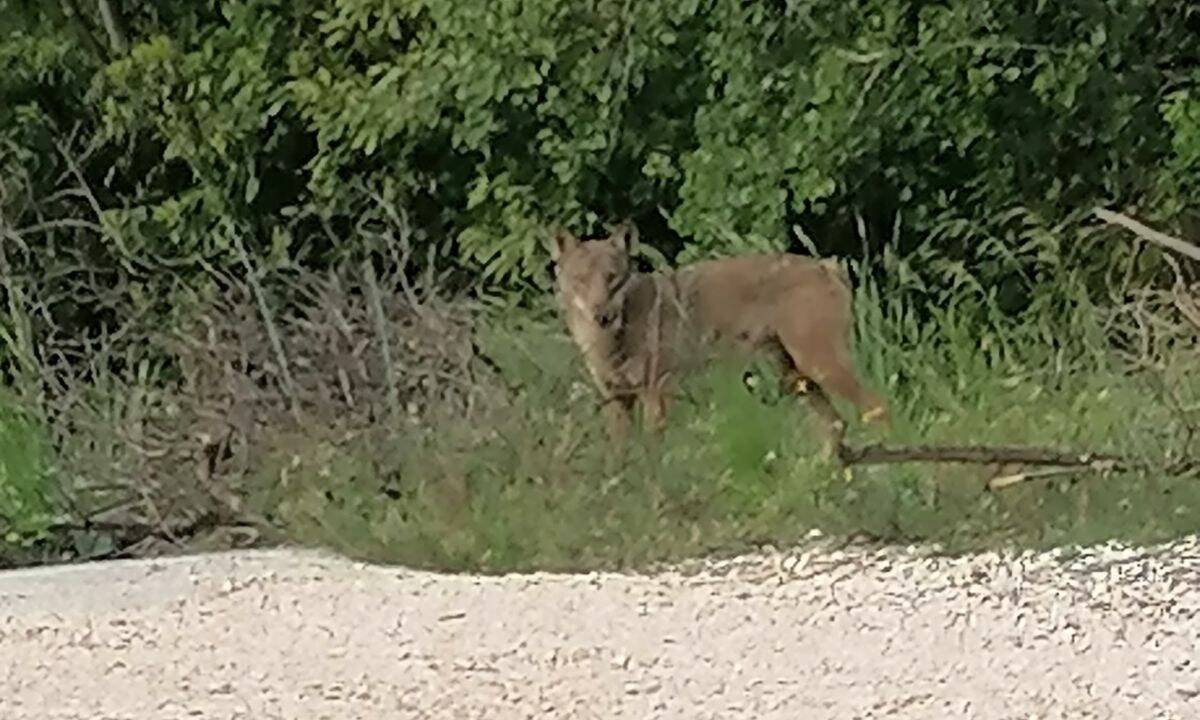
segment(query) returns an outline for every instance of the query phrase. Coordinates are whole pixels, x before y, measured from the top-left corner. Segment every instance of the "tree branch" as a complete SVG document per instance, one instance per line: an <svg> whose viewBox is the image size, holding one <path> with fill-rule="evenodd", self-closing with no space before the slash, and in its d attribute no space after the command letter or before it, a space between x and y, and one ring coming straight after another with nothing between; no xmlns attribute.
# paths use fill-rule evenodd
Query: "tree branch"
<svg viewBox="0 0 1200 720"><path fill-rule="evenodd" d="M990 489L998 489L1036 478L1064 474L1072 470L1086 470L1099 473L1140 471L1169 476L1190 476L1200 472L1200 458L1185 457L1169 462L1165 457L1162 464L1133 461L1124 456L1104 453L1073 453L1047 448L1024 446L991 446L971 445L961 446L915 445L890 447L876 444L854 448L844 445L839 448L838 457L843 466L919 462L1010 465L1047 468L1041 471L1020 472L993 479L989 484Z"/></svg>
<svg viewBox="0 0 1200 720"><path fill-rule="evenodd" d="M115 55L125 55L128 50L128 43L120 10L117 0L98 0L100 15L109 39L110 46Z"/></svg>
<svg viewBox="0 0 1200 720"><path fill-rule="evenodd" d="M58 10L61 18L66 22L73 26L88 50L100 64L107 64L110 58L103 45L99 42L88 23L84 19L77 0L59 0L61 5L50 2L49 6Z"/></svg>
<svg viewBox="0 0 1200 720"><path fill-rule="evenodd" d="M1123 214L1096 207L1094 214L1107 223L1121 226L1131 231L1143 239L1174 251L1200 263L1200 247L1157 231Z"/></svg>
<svg viewBox="0 0 1200 720"><path fill-rule="evenodd" d="M1022 446L939 446L919 445L892 447L880 445L869 445L858 448L843 447L839 455L845 465L891 464L906 462L928 462L990 464L1016 464L1030 466L1069 467L1086 467L1098 470L1124 469L1128 463L1120 456L1090 453L1070 453L1052 449Z"/></svg>

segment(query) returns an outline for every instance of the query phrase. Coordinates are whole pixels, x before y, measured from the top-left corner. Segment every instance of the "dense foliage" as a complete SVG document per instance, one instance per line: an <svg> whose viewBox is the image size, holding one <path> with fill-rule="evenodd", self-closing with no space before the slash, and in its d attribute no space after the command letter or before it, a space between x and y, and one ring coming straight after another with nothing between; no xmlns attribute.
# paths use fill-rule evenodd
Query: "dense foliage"
<svg viewBox="0 0 1200 720"><path fill-rule="evenodd" d="M1200 9L1170 0L1089 0L1071 3L1023 3L1010 0L914 1L587 0L322 0L0 0L0 208L7 234L32 250L6 261L38 276L56 261L37 247L88 247L88 263L133 271L161 260L185 273L206 265L235 268L239 243L264 264L295 262L314 267L367 249L364 228L398 209L411 225L414 249L478 288L509 289L545 279L545 227L559 223L585 233L627 215L637 218L650 245L680 260L715 253L813 243L818 251L859 254L867 243L919 261L902 265L917 292L965 284L986 289L1001 310L1021 310L1039 299L1038 283L1063 271L1093 290L1124 245L1085 246L1076 221L1096 203L1114 203L1176 228L1195 204L1200 157ZM171 278L145 271L148 294L168 298ZM90 194L63 179L85 180Z"/></svg>

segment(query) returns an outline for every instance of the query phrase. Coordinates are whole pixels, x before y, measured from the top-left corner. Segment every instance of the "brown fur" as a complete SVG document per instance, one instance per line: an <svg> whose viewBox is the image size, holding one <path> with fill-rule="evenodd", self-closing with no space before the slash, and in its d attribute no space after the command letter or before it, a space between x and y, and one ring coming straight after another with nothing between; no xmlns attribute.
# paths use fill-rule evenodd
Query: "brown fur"
<svg viewBox="0 0 1200 720"><path fill-rule="evenodd" d="M865 420L887 419L884 401L859 383L852 362L849 343L852 324L850 282L838 263L788 254L758 254L700 262L671 271L648 274L633 272L628 256L637 232L626 225L606 239L581 241L566 232L556 234L552 251L556 266L557 290L567 326L602 394L614 437L623 437L635 402L641 401L647 422L657 431L664 425L671 385L681 374L697 369L720 353L766 352L779 362L787 391L806 395L828 431L827 453L840 448L845 424L830 401L828 393L839 395L857 405Z"/></svg>

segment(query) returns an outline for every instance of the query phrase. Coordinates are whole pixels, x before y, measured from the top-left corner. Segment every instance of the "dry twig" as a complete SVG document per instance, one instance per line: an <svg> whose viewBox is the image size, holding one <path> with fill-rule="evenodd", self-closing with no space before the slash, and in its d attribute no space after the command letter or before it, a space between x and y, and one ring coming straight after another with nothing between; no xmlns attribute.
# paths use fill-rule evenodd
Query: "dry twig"
<svg viewBox="0 0 1200 720"><path fill-rule="evenodd" d="M362 267L372 316L384 371L386 386L386 402L393 419L399 416L399 392L395 366L392 360L387 320L375 275L375 270L369 258L362 262Z"/></svg>
<svg viewBox="0 0 1200 720"><path fill-rule="evenodd" d="M279 366L280 376L292 407L293 413L299 413L298 400L296 386L277 326L267 301L265 293L257 276L257 269L252 262L241 237L236 231L231 234L240 259L246 269L246 278L252 289L272 348Z"/></svg>
<svg viewBox="0 0 1200 720"><path fill-rule="evenodd" d="M1077 467L1051 467L1043 469L1019 472L995 477L990 480L987 486L989 490L999 490L1029 481L1034 480L1073 474L1081 470Z"/></svg>
<svg viewBox="0 0 1200 720"><path fill-rule="evenodd" d="M995 478L988 485L993 489L1008 487L1029 480L1074 472L1087 471L1104 474L1113 472L1134 471L1154 472L1165 476L1181 476L1192 475L1200 471L1200 458L1164 458L1162 464L1133 461L1124 456L1104 453L1073 453L1029 446L935 445L886 446L875 444L856 448L841 446L838 457L843 466L920 462L992 465L1010 465L1047 468L1041 471L1025 471Z"/></svg>
<svg viewBox="0 0 1200 720"><path fill-rule="evenodd" d="M1128 461L1120 456L1089 453L1069 453L1052 449L1023 446L942 446L918 445L891 447L880 445L869 445L858 448L843 447L840 454L841 461L846 465L891 464L909 462L928 462L982 464L1014 464L1030 466L1081 467L1105 471L1124 468Z"/></svg>
<svg viewBox="0 0 1200 720"><path fill-rule="evenodd" d="M1121 226L1133 232L1143 239L1174 251L1194 260L1200 261L1200 247L1153 229L1123 214L1096 207L1094 211L1096 216L1108 223Z"/></svg>

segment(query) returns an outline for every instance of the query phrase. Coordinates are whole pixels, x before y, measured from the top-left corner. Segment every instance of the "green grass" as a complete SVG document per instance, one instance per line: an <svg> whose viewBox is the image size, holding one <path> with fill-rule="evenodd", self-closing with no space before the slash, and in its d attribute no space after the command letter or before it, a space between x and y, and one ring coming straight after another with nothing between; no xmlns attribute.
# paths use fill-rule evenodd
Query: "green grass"
<svg viewBox="0 0 1200 720"><path fill-rule="evenodd" d="M415 431L381 427L353 438L288 437L268 456L259 478L272 492L260 499L294 541L331 546L354 557L441 569L495 572L626 567L798 541L813 528L834 535L865 534L890 542L936 542L951 552L1005 546L1045 547L1119 539L1135 543L1162 540L1200 529L1200 482L1155 474L1077 475L1028 482L1002 491L986 490L987 471L980 467L907 465L856 468L850 478L820 459L804 404L743 388L739 368L716 368L690 382L661 445L640 442L621 464L608 446L595 403L573 349L555 321L498 321L486 344L513 390L513 401L468 424ZM895 303L883 303L869 286L860 293L858 354L865 373L893 402L892 435L851 424L849 438L854 444L883 439L893 442L1023 444L1120 453L1147 460L1186 450L1181 416L1163 404L1143 379L1127 376L1080 340L1074 353L1046 347L1028 327L983 334L948 311L931 323L918 322ZM1200 380L1183 365L1172 380L1175 395L1194 405L1200 398Z"/></svg>
<svg viewBox="0 0 1200 720"><path fill-rule="evenodd" d="M55 515L51 489L50 460L48 445L39 425L20 409L14 398L0 388L0 559L5 555L3 548L8 547L13 550L26 547L42 539L54 520Z"/></svg>

